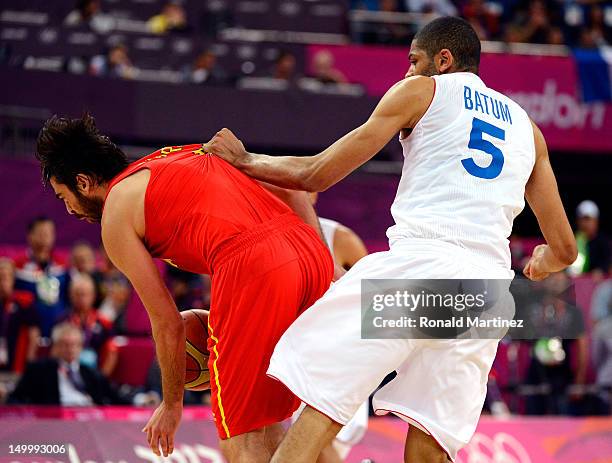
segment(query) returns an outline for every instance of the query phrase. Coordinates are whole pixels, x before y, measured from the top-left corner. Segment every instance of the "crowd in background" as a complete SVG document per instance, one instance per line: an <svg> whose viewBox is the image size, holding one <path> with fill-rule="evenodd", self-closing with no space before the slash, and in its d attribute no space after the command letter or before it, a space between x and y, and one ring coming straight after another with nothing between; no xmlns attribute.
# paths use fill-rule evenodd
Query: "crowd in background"
<svg viewBox="0 0 612 463"><path fill-rule="evenodd" d="M159 60L155 64L140 62L130 44L118 36L89 52L81 52L61 60L45 55L45 45L41 46L40 56L15 53L7 40L0 43L0 62L29 69L62 70L73 73L127 79L154 80L209 85L240 86L240 79L254 76L290 82L306 77L312 79L305 86L318 88L317 84L347 84L352 80L334 68L333 58L330 54L312 57L308 66L296 59L295 49L278 44L272 59L268 56L264 65L255 64L246 56L240 66L228 65L220 55L218 45L223 42L220 32L235 25L228 2L220 2L219 11L192 11L186 2L174 0L162 4L158 13L142 22L142 32L150 37L189 38L199 52L194 55L187 52L177 65L177 56L172 56L172 64L163 62L167 52L160 52ZM345 36L354 43L398 45L409 46L417 30L432 19L444 15L460 15L472 24L481 39L510 43L527 43L561 45L583 48L592 48L612 44L612 6L603 1L509 0L351 0L350 5L353 14L348 13L344 25L340 24L336 33ZM104 10L107 5L100 0L78 0L74 8L56 25L66 30L82 31L85 27L98 34L112 36L119 18ZM357 20L356 12L371 14ZM43 37L54 35L43 31L39 35ZM151 73L153 67L166 73ZM274 27L283 27L282 22ZM404 13L416 14L408 17Z"/></svg>
<svg viewBox="0 0 612 463"><path fill-rule="evenodd" d="M437 16L450 15L458 15L466 19L474 28L482 40L492 40L510 43L532 43L576 46L586 48L612 44L612 21L606 2L600 1L514 0L497 0L493 1L475 0L351 0L352 8L376 11L395 12L426 13L423 24ZM380 24L356 39L362 41L405 45L415 31L395 23L390 24Z"/></svg>
<svg viewBox="0 0 612 463"><path fill-rule="evenodd" d="M113 374L118 361L118 346L122 337L135 335L126 322L126 310L133 294L130 284L108 259L102 248L96 250L87 242L78 242L73 245L65 262L55 250L55 224L45 216L32 219L27 231L24 252L16 258L0 257L0 369L14 374L19 379L7 387L0 384L0 402L69 405L122 404L154 405L160 402L161 387L158 365L153 361L145 385L127 388L114 381ZM576 237L580 256L568 271L552 275L545 283L555 296L571 287L571 278L588 276L594 283L591 307L578 307L572 299L545 296L528 311L544 333L550 332L550 336L530 341L501 340L509 357L517 349L529 350L528 364L523 375L500 388L495 365L490 377L487 410L498 415L518 411L528 414L559 414L582 415L609 414L612 385L612 294L610 238L599 230L599 210L596 203L586 200L576 210ZM210 304L210 280L204 276L187 273L169 265L164 270L168 287L179 309L208 308ZM521 251L516 238L512 246L513 264L518 278L529 254ZM201 404L207 395L188 393L185 400ZM523 403L516 405L518 395ZM595 374L589 378L589 369Z"/></svg>

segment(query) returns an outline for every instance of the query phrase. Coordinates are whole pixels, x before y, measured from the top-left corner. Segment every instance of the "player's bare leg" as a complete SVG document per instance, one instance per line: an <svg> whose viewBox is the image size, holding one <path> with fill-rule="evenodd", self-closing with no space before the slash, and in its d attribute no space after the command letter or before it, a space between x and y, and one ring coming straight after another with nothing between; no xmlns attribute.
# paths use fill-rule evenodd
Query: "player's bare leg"
<svg viewBox="0 0 612 463"><path fill-rule="evenodd" d="M441 448L433 437L425 433L415 426L410 426L409 432L406 440L404 458L404 463L446 463L450 461L445 451Z"/></svg>
<svg viewBox="0 0 612 463"><path fill-rule="evenodd" d="M339 455L332 443L324 447L319 456L316 463L342 463L343 459Z"/></svg>
<svg viewBox="0 0 612 463"><path fill-rule="evenodd" d="M321 413L307 405L297 421L291 426L272 459L270 463L315 463L324 447L330 444L333 439L340 430L342 426Z"/></svg>
<svg viewBox="0 0 612 463"><path fill-rule="evenodd" d="M279 422L250 432L235 436L225 440L220 441L220 447L225 457L229 463L268 463L283 438L284 430Z"/></svg>

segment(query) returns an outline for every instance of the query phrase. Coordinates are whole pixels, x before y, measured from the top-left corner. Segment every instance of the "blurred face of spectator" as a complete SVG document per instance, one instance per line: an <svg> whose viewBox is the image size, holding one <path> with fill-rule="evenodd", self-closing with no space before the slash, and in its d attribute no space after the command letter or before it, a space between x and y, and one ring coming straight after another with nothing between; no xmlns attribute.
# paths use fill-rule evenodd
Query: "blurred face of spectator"
<svg viewBox="0 0 612 463"><path fill-rule="evenodd" d="M381 11L390 12L394 12L398 10L398 4L397 0L381 0L380 3L380 9Z"/></svg>
<svg viewBox="0 0 612 463"><path fill-rule="evenodd" d="M556 27L549 29L548 38L548 43L550 44L559 45L563 45L564 43L564 37L562 32L560 28Z"/></svg>
<svg viewBox="0 0 612 463"><path fill-rule="evenodd" d="M87 17L89 17L93 16L99 12L101 8L99 0L91 0L86 3L85 7L84 12Z"/></svg>
<svg viewBox="0 0 612 463"><path fill-rule="evenodd" d="M85 220L91 223L100 222L102 216L103 204L103 199L95 196L93 192L93 182L89 177L79 174L76 178L83 178L82 182L86 182L88 186L84 187L83 193L78 191L76 193L70 189L67 185L59 183L56 179L52 177L49 182L53 189L57 198L64 201L67 211L70 215L74 215L80 220Z"/></svg>
<svg viewBox="0 0 612 463"><path fill-rule="evenodd" d="M61 335L53 344L53 357L64 361L68 363L71 363L79 359L82 349L83 344L82 337L78 330L66 330Z"/></svg>
<svg viewBox="0 0 612 463"><path fill-rule="evenodd" d="M332 70L334 66L334 60L333 55L327 50L318 52L314 57L313 62L314 69L317 76L325 76L329 74L330 70Z"/></svg>
<svg viewBox="0 0 612 463"><path fill-rule="evenodd" d="M166 18L169 24L174 27L186 24L186 15L184 10L180 4L168 3L164 8L162 13Z"/></svg>
<svg viewBox="0 0 612 463"><path fill-rule="evenodd" d="M283 54L278 60L276 66L276 71L275 76L276 78L288 80L293 76L295 70L296 62L295 57L291 54Z"/></svg>
<svg viewBox="0 0 612 463"><path fill-rule="evenodd" d="M51 253L55 242L55 226L53 222L49 220L43 220L45 221L40 221L34 224L28 234L27 240L30 247L35 254Z"/></svg>
<svg viewBox="0 0 612 463"><path fill-rule="evenodd" d="M579 43L581 48L596 48L597 45L595 40L595 36L592 30L588 28L583 28L580 33Z"/></svg>
<svg viewBox="0 0 612 463"><path fill-rule="evenodd" d="M211 70L215 66L216 62L216 55L211 52L205 52L198 56L195 65L195 69L200 69Z"/></svg>
<svg viewBox="0 0 612 463"><path fill-rule="evenodd" d="M120 45L112 48L109 52L108 59L111 66L128 65L132 65L128 55L127 50L125 46Z"/></svg>
<svg viewBox="0 0 612 463"><path fill-rule="evenodd" d="M595 5L591 7L590 15L591 23L592 28L593 27L601 27L604 23L604 13L603 9L599 6Z"/></svg>
<svg viewBox="0 0 612 463"><path fill-rule="evenodd" d="M577 219L578 230L584 233L587 237L592 238L596 236L598 232L599 224L598 218L587 216L582 216Z"/></svg>
<svg viewBox="0 0 612 463"><path fill-rule="evenodd" d="M78 314L82 314L92 310L95 299L95 287L91 278L84 277L80 277L73 280L70 285L70 289L69 293L71 306L73 311Z"/></svg>
<svg viewBox="0 0 612 463"><path fill-rule="evenodd" d="M4 299L8 297L12 294L14 286L15 279L14 268L13 263L7 259L0 259L0 299Z"/></svg>
<svg viewBox="0 0 612 463"><path fill-rule="evenodd" d="M85 244L79 244L72 248L72 253L71 258L73 267L78 271L82 273L92 274L95 270L95 257L93 249L89 245Z"/></svg>
<svg viewBox="0 0 612 463"><path fill-rule="evenodd" d="M548 25L548 13L545 4L539 0L535 0L530 4L529 11L529 20L531 24L537 27L544 27Z"/></svg>

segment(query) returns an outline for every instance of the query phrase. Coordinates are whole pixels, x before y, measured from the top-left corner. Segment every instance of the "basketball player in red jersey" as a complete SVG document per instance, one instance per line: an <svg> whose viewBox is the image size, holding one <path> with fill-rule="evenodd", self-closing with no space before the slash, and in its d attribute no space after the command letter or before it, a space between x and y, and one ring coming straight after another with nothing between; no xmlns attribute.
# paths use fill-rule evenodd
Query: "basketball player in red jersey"
<svg viewBox="0 0 612 463"><path fill-rule="evenodd" d="M163 400L143 430L153 451L166 456L173 451L175 432L181 419L185 364L185 332L178 311L153 261L155 256L190 272L212 274L211 312L208 320L212 406L223 452L230 462L268 462L282 437L280 422L289 417L301 402L281 384L266 376L269 360L276 343L288 326L328 288L334 271L331 255L313 227L304 223L292 209L308 222L316 226L317 218L306 194L271 187L285 202L221 159L207 154L200 145L167 147L129 165L124 153L106 137L100 135L91 116L87 115L80 119L50 118L38 136L37 157L41 164L43 180L51 185L57 197L64 202L69 213L90 222L101 222L103 243L111 260L129 278L148 311L162 374Z"/></svg>

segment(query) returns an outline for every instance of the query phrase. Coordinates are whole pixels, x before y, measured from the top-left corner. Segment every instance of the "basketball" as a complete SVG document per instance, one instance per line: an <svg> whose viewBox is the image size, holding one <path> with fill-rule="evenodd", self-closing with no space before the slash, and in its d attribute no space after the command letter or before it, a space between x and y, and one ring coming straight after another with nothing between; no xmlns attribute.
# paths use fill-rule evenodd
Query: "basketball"
<svg viewBox="0 0 612 463"><path fill-rule="evenodd" d="M185 389L193 391L202 391L210 388L210 373L208 367L208 362L209 354L207 346L208 336L208 311L200 309L193 309L180 312L184 322L186 337L186 362Z"/></svg>

